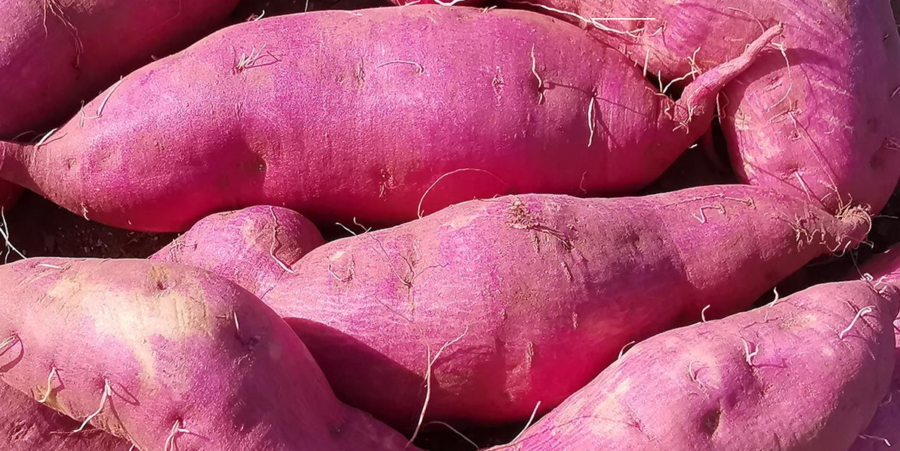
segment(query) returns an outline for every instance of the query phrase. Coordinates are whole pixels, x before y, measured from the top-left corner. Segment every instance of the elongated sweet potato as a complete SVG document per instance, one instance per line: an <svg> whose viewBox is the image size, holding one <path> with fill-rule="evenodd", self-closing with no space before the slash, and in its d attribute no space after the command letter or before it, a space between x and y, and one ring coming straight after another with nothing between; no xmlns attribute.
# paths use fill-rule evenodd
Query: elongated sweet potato
<svg viewBox="0 0 900 451"><path fill-rule="evenodd" d="M427 393L423 379L431 380L426 418L494 423L528 419L539 400L545 412L594 378L629 343L677 326L741 311L789 274L821 254L843 249L865 236L866 216L837 219L800 200L749 186L711 186L639 198L585 199L554 195L523 195L459 204L405 225L327 243L300 259L287 276L279 269L280 283L258 295L288 321L310 349L340 398L402 429L415 425ZM179 262L209 266L205 256L191 262L189 252L181 252ZM219 234L211 231L204 239L212 245ZM267 247L256 247L261 259L269 256ZM242 265L236 271L254 271Z"/></svg>
<svg viewBox="0 0 900 451"><path fill-rule="evenodd" d="M695 70L700 73L743 52L746 43L766 28L781 22L786 30L776 44L784 53L772 52L727 86L720 101L734 167L745 182L779 189L821 204L831 212L848 203L870 204L874 212L883 208L900 175L900 102L895 102L900 81L900 40L888 0L788 0L775 2L766 0L509 0L515 4L531 4L548 13L546 8L593 31L593 35L628 55L636 63L667 80L690 81Z"/></svg>
<svg viewBox="0 0 900 451"><path fill-rule="evenodd" d="M214 214L199 221L186 233L153 255L149 259L188 264L209 270L238 284L253 293L262 294L273 288L282 277L291 273L292 269L303 256L313 249L325 243L320 233L311 222L296 212L281 207L258 206L232 212Z"/></svg>
<svg viewBox="0 0 900 451"><path fill-rule="evenodd" d="M76 435L71 432L79 428L80 423L40 404L26 395L0 382L0 446L5 451L126 451L129 446L125 441L99 430L89 427Z"/></svg>
<svg viewBox="0 0 900 451"><path fill-rule="evenodd" d="M895 361L892 322L898 311L897 286L889 293L879 293L866 281L821 284L754 311L667 332L638 344L602 374L527 431L510 445L493 448L498 451L663 450L718 450L845 451L869 421L887 388Z"/></svg>
<svg viewBox="0 0 900 451"><path fill-rule="evenodd" d="M892 449L900 442L900 345L895 350L897 359L888 393L880 403L875 416L850 449L850 451L886 451ZM870 280L878 290L882 290L889 286L900 283L900 247L896 246L888 251L874 258L860 269L865 279ZM894 320L894 328L895 342L900 344L900 318Z"/></svg>
<svg viewBox="0 0 900 451"><path fill-rule="evenodd" d="M0 137L7 139L26 131L43 132L75 113L80 102L91 98L119 77L150 61L152 56L159 56L187 45L224 21L238 0L156 0L152 1L106 0L83 1L69 0L7 0L0 6L0 67ZM89 117L97 114L96 109L84 111Z"/></svg>
<svg viewBox="0 0 900 451"><path fill-rule="evenodd" d="M135 72L86 106L86 111L98 111L99 119L83 121L77 116L39 146L1 145L0 176L34 190L67 208L104 224L146 231L182 231L207 214L254 204L283 205L320 222L357 218L365 224L394 224L455 202L507 192L618 193L636 190L654 179L709 126L718 89L752 64L780 29L764 32L745 54L710 71L690 84L677 102L658 92L625 57L570 25L542 15L524 11L416 6L403 8L379 8L352 13L328 11L271 18L226 28L184 51Z"/></svg>
<svg viewBox="0 0 900 451"><path fill-rule="evenodd" d="M132 442L141 450L191 450L208 449L241 451L262 450L402 450L407 440L368 415L339 403L301 341L279 317L246 290L207 271L175 264L140 260L74 260L68 259L30 259L0 267L0 283L6 296L0 307L1 380L35 398L47 398L46 404L74 419L85 421Z"/></svg>

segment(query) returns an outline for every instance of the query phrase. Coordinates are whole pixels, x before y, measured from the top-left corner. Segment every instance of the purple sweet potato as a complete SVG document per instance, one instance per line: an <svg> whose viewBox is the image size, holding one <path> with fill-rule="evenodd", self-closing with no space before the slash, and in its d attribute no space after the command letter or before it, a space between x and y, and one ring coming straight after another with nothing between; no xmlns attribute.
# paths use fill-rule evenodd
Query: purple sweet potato
<svg viewBox="0 0 900 451"><path fill-rule="evenodd" d="M26 395L0 382L0 449L7 451L127 451L129 446L126 441L88 426L81 433L71 434L81 426L79 422L64 416L49 407L40 404Z"/></svg>
<svg viewBox="0 0 900 451"><path fill-rule="evenodd" d="M320 233L310 221L294 211L279 207L257 206L233 212L215 214L201 220L186 233L153 255L150 259L189 264L206 269L230 280L254 293L264 293L274 287L282 277L291 273L292 269L303 256L313 249L325 243Z"/></svg>
<svg viewBox="0 0 900 451"><path fill-rule="evenodd" d="M879 405L877 412L866 430L862 432L850 451L887 451L900 442L900 346L895 349L897 359L888 393ZM858 271L863 274L865 279L870 280L878 290L900 283L900 247L896 246L886 252L874 258ZM900 318L894 320L894 333L896 342L900 344Z"/></svg>
<svg viewBox="0 0 900 451"><path fill-rule="evenodd" d="M43 132L77 112L79 103L96 95L119 77L151 61L152 56L163 56L196 40L224 21L238 0L155 0L151 1L117 0L7 0L0 3L0 89L0 137L7 139L26 131ZM95 108L84 111L89 118L98 113Z"/></svg>
<svg viewBox="0 0 900 451"><path fill-rule="evenodd" d="M798 199L750 186L713 186L639 198L585 199L556 195L521 195L459 204L405 225L331 242L310 252L292 267L293 275L271 266L282 279L274 288L256 294L286 319L311 350L340 398L401 429L415 425L426 396L425 379L432 367L427 419L488 424L528 419L539 400L543 412L561 402L615 360L623 346L673 327L744 310L782 279L822 253L844 249L864 237L868 217L850 215L839 220ZM195 262L183 251L179 261L190 264L210 265L203 255ZM205 240L215 244L220 234L210 230ZM262 258L268 258L267 246L254 250Z"/></svg>
<svg viewBox="0 0 900 451"><path fill-rule="evenodd" d="M413 6L349 12L329 11L276 17L226 28L180 53L136 71L85 107L86 112L103 111L99 119L85 120L78 115L39 146L1 144L0 176L34 190L67 208L101 223L144 231L182 231L207 214L252 205L282 205L321 222L349 222L355 217L366 225L399 223L459 201L505 193L542 192L583 195L631 192L656 179L682 151L709 128L718 90L756 60L780 30L776 26L759 36L743 55L715 68L688 85L678 102L658 92L628 59L565 22L528 11Z"/></svg>
<svg viewBox="0 0 900 451"><path fill-rule="evenodd" d="M878 292L866 281L850 281L816 286L756 310L663 333L636 345L593 381L529 429L511 444L493 450L563 451L726 450L846 451L869 421L887 389L895 362L892 323L897 314L900 297L895 286L888 292Z"/></svg>
<svg viewBox="0 0 900 451"><path fill-rule="evenodd" d="M318 366L300 341L277 315L246 290L206 271L181 265L143 260L78 260L72 259L30 259L0 267L0 286L4 287L5 300L0 306L0 332L3 336L0 380L37 399L46 397L46 404L66 415L132 441L140 450L193 450L208 449L242 451L271 450L404 450L407 440L369 416L338 402Z"/></svg>
<svg viewBox="0 0 900 451"><path fill-rule="evenodd" d="M743 52L745 44L766 28L781 22L786 29L776 45L785 51L768 53L755 65L728 85L721 99L726 133L735 169L745 182L775 188L820 203L831 212L848 203L870 204L873 211L879 211L888 199L900 174L900 102L895 101L900 81L900 40L888 0L679 0L533 0L528 2L510 1L510 3L531 3L558 10L557 16L582 24L600 39L628 55L636 63L667 80L691 80L693 69L700 73ZM642 20L606 20L602 18L633 18Z"/></svg>

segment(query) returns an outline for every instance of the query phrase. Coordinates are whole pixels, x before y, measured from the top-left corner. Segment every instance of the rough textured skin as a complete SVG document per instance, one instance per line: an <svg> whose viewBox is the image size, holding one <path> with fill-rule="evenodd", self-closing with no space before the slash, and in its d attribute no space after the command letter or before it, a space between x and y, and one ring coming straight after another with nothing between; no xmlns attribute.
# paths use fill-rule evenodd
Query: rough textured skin
<svg viewBox="0 0 900 451"><path fill-rule="evenodd" d="M868 422L887 389L895 361L892 322L897 313L898 292L878 294L868 282L856 281L819 285L753 311L670 331L641 342L584 388L528 430L512 444L491 449L499 451L678 450L716 450L845 451ZM853 321L863 307L872 307L872 312Z"/></svg>
<svg viewBox="0 0 900 451"><path fill-rule="evenodd" d="M849 451L888 451L900 444L900 346L896 350L897 359L888 393L882 400L874 417L869 425L856 441ZM889 284L896 285L900 282L900 246L896 246L874 258L858 270L863 274L868 274L879 289ZM894 320L894 328L895 342L900 344L900 318Z"/></svg>
<svg viewBox="0 0 900 451"><path fill-rule="evenodd" d="M238 0L0 0L0 58L0 136L7 140L24 131L43 133L77 111L81 101L92 98L118 78L151 60L151 56L162 56L193 41L224 21ZM86 108L87 116L96 115L96 109Z"/></svg>
<svg viewBox="0 0 900 451"><path fill-rule="evenodd" d="M127 451L130 445L126 441L90 427L78 434L67 434L80 427L80 422L64 416L50 408L39 404L31 398L0 382L0 448L6 451Z"/></svg>
<svg viewBox="0 0 900 451"><path fill-rule="evenodd" d="M82 420L103 406L91 424L134 442L140 449L191 451L213 449L242 451L261 450L402 450L407 440L368 415L339 403L312 357L286 324L257 298L235 284L203 270L175 264L137 260L96 260L30 259L0 267L0 283L6 295L0 310L0 335L13 339L4 343L0 364L2 381L38 400L45 395L52 368L58 369L47 404L70 417Z"/></svg>
<svg viewBox="0 0 900 451"><path fill-rule="evenodd" d="M876 213L888 199L900 174L900 105L894 92L900 84L900 40L888 0L789 0L776 2L763 0L535 0L545 6L576 13L585 18L654 18L650 21L606 21L598 23L614 31L603 31L570 15L558 14L594 31L595 36L627 54L640 66L647 60L649 71L671 80L691 72L691 58L702 71L735 56L765 28L783 22L785 37L777 42L785 47L791 70L780 52L771 52L727 87L723 100L725 127L735 169L746 183L780 188L785 192L820 202L832 212L845 203L868 203Z"/></svg>
<svg viewBox="0 0 900 451"><path fill-rule="evenodd" d="M399 223L455 202L505 193L544 192L585 195L628 192L642 187L662 173L680 153L709 127L718 89L754 61L779 31L770 29L743 56L715 68L690 85L677 103L659 93L627 58L566 23L527 11L416 6L401 8L378 8L357 12L328 11L276 17L226 28L185 51L136 71L85 107L90 112L104 105L101 119L81 121L77 116L39 147L1 145L0 176L39 192L68 209L110 225L146 231L182 231L207 214L257 204L286 206L322 222L358 220L366 225Z"/></svg>
<svg viewBox="0 0 900 451"><path fill-rule="evenodd" d="M310 221L294 211L279 207L257 206L233 212L215 214L201 220L186 233L153 255L149 259L182 263L207 269L238 284L253 293L261 294L273 288L282 277L288 276L301 258L313 249L326 243L320 233Z"/></svg>
<svg viewBox="0 0 900 451"><path fill-rule="evenodd" d="M623 345L699 319L705 306L707 318L721 317L749 307L764 292L815 257L862 238L867 228L864 216L840 222L804 202L749 186L716 186L640 198L584 199L554 195L525 195L462 203L406 225L331 242L308 253L276 287L257 294L291 324L316 358L340 398L402 429L413 427L424 402L427 352L434 356L443 345L465 335L447 347L433 366L432 393L426 417L435 420L468 420L485 424L527 420L539 400L545 412L587 383L616 358ZM205 256L194 261L183 251L180 262L209 265ZM255 252L267 257L268 247Z"/></svg>

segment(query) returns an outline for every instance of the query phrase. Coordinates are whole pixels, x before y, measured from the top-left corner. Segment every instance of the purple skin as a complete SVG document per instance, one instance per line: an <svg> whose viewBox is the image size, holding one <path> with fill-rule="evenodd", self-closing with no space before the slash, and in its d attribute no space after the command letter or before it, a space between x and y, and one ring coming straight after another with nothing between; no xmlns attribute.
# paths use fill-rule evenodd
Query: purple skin
<svg viewBox="0 0 900 451"><path fill-rule="evenodd" d="M57 412L49 407L41 405L30 397L0 382L0 448L6 451L127 451L130 445L126 441L89 426L82 433L70 434L79 427L80 423Z"/></svg>
<svg viewBox="0 0 900 451"><path fill-rule="evenodd" d="M278 17L229 27L178 54L143 67L84 107L87 112L103 111L99 119L75 117L39 147L0 144L0 176L38 192L71 211L112 226L145 231L184 231L205 215L250 205L280 205L299 211L317 222L350 222L354 218L367 225L400 223L456 202L508 193L613 194L634 191L658 177L683 151L709 128L719 89L753 63L780 30L776 26L759 36L743 55L712 70L689 85L677 103L659 92L627 58L566 23L529 11L415 6L400 8L377 8L358 12L328 11Z"/></svg>
<svg viewBox="0 0 900 451"><path fill-rule="evenodd" d="M282 278L291 274L292 269L305 254L326 243L320 233L311 222L297 212L280 207L256 206L237 211L214 214L201 220L187 232L153 255L149 259L179 263L184 263L205 269L234 282L257 295L270 291Z"/></svg>
<svg viewBox="0 0 900 451"><path fill-rule="evenodd" d="M854 281L819 285L753 311L666 332L636 345L593 381L529 429L515 442L491 450L565 451L724 450L846 451L868 422L887 389L895 361L892 325L900 299L896 287L880 295L868 282ZM858 312L871 306L871 312L856 319Z"/></svg>
<svg viewBox="0 0 900 451"><path fill-rule="evenodd" d="M0 8L0 66L0 136L9 139L17 134L28 131L42 133L78 112L80 102L93 97L120 77L160 56L183 47L204 35L223 22L236 4L238 0L161 0L145 1L123 0L5 0ZM88 108L84 111L91 117L97 110Z"/></svg>
<svg viewBox="0 0 900 451"><path fill-rule="evenodd" d="M900 176L900 106L896 90L900 84L900 40L889 0L527 0L588 18L651 18L655 20L603 21L598 23L619 32L604 31L571 15L558 14L590 30L592 35L629 56L637 64L669 81L684 76L692 70L692 60L701 73L742 53L748 39L753 39L764 29L780 23L784 25L783 38L775 41L786 49L785 55L773 50L727 86L721 104L725 110L723 126L736 172L744 182L769 187L822 204L831 213L848 204L870 204L873 215L886 204Z"/></svg>
<svg viewBox="0 0 900 451"><path fill-rule="evenodd" d="M433 355L444 345L466 332L464 337L447 348L433 366L433 391L425 418L433 420L499 423L527 420L539 400L544 412L562 401L612 363L625 344L699 319L706 305L708 318L720 317L746 308L775 284L817 256L862 239L868 226L864 216L839 221L802 201L749 186L715 186L640 198L584 199L553 195L523 195L459 204L405 225L328 243L304 256L274 288L256 293L288 321L310 349L340 398L401 429L412 429L423 406L427 346ZM247 264L228 271L228 260L209 267L246 279ZM182 252L180 262L209 266L205 255L192 262L189 252ZM202 239L214 246L221 234L211 230ZM268 259L268 246L255 249L262 259ZM571 349L590 349L591 353L575 353Z"/></svg>
<svg viewBox="0 0 900 451"><path fill-rule="evenodd" d="M83 420L103 406L91 424L133 442L139 449L192 451L212 449L242 451L271 450L403 450L407 439L365 414L339 402L301 341L282 320L255 297L233 283L205 271L176 264L136 260L81 260L48 258L27 260L0 267L0 284L6 291L6 300L0 307L0 334L15 339L5 342L0 364L0 380L38 399L46 395L48 375L58 369L46 404L72 418Z"/></svg>
<svg viewBox="0 0 900 451"><path fill-rule="evenodd" d="M898 360L895 367L889 391L882 401L874 418L849 451L888 451L895 448L900 442L900 345L896 350ZM900 246L895 246L887 251L868 262L860 269L859 273L870 276L879 290L887 284L895 285L900 283ZM895 340L900 344L900 318L894 320L894 328ZM850 277L857 277L856 272Z"/></svg>

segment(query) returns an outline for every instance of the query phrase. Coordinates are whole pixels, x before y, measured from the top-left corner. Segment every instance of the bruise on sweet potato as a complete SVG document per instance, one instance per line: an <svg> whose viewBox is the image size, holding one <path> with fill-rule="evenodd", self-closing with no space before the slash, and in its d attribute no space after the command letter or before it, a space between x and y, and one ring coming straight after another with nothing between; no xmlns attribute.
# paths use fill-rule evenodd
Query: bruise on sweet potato
<svg viewBox="0 0 900 451"><path fill-rule="evenodd" d="M136 71L86 106L86 111L103 110L100 119L83 121L78 115L38 146L0 145L0 177L22 184L72 211L105 224L142 231L184 231L206 214L260 204L286 206L322 223L356 219L368 225L390 225L416 218L452 203L506 193L543 192L579 195L633 192L655 179L710 126L718 90L759 58L780 30L777 26L758 34L745 53L699 76L676 102L644 79L640 70L621 54L566 23L527 11L416 6L400 8L378 8L356 12L326 11L277 17L228 27L186 50Z"/></svg>
<svg viewBox="0 0 900 451"><path fill-rule="evenodd" d="M898 312L898 287L879 292L867 280L819 285L749 312L662 333L636 345L579 392L533 426L512 444L491 449L498 451L647 450L727 450L846 451L874 413L886 390L895 361L892 323Z"/></svg>

